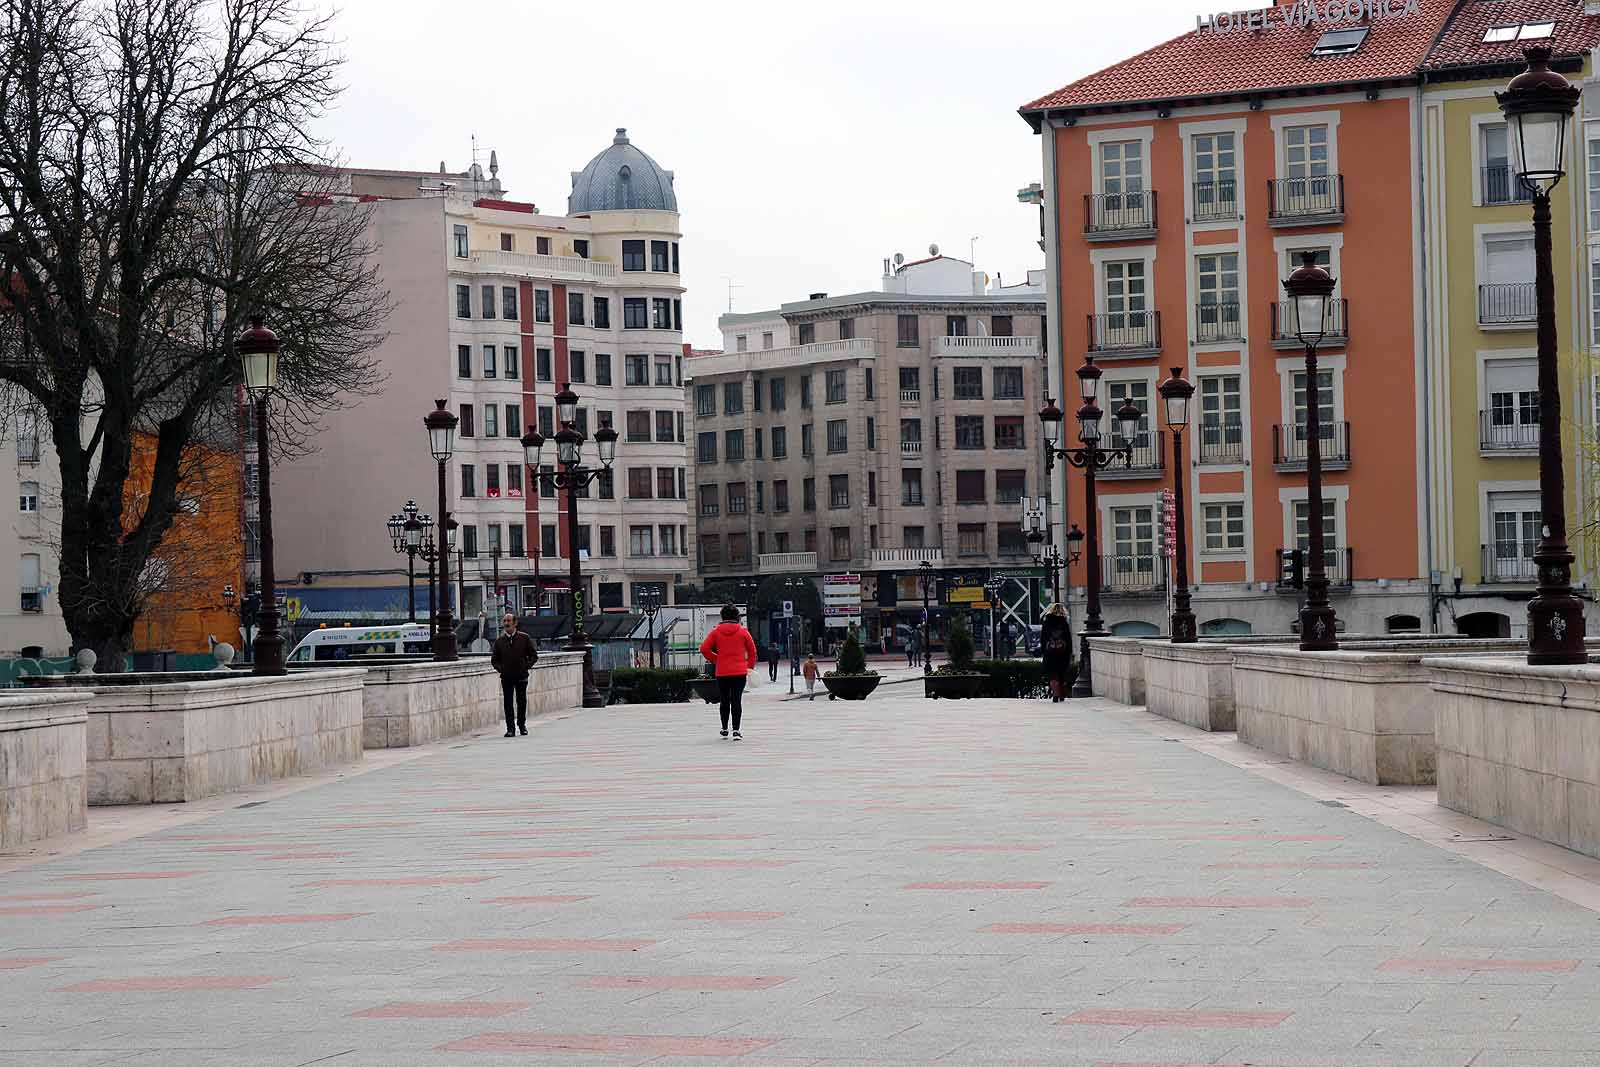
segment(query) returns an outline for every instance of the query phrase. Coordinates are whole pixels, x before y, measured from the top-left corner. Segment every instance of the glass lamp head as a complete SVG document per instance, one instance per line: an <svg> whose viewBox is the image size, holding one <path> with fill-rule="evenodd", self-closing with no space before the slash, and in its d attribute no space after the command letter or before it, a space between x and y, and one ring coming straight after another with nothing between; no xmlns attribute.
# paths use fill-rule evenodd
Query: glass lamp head
<svg viewBox="0 0 1600 1067"><path fill-rule="evenodd" d="M1564 175L1567 129L1582 92L1558 72L1550 69L1551 48L1535 45L1524 50L1528 68L1512 80L1506 91L1496 94L1497 101L1507 120L1513 168L1522 183L1537 194L1548 195Z"/></svg>

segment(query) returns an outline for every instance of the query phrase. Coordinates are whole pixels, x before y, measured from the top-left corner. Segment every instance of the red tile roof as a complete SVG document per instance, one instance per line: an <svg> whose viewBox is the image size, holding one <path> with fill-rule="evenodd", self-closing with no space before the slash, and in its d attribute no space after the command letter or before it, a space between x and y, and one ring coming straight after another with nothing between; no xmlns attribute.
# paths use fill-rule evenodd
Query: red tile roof
<svg viewBox="0 0 1600 1067"><path fill-rule="evenodd" d="M1350 55L1311 57L1311 50L1324 31L1355 26L1342 20L1303 27L1284 25L1280 11L1273 11L1265 29L1202 34L1196 29L1023 105L1022 113L1054 109L1088 108L1245 94L1306 87L1405 79L1413 76L1452 9L1454 0L1420 0L1420 11L1404 17L1378 17L1362 47Z"/></svg>
<svg viewBox="0 0 1600 1067"><path fill-rule="evenodd" d="M1475 0L1462 4L1422 64L1425 70L1437 71L1468 66L1523 66L1523 48L1535 44L1549 46L1556 57L1578 55L1600 44L1600 16L1585 15L1583 0ZM1524 41L1484 42L1484 35L1491 27L1555 21L1556 29L1549 38Z"/></svg>

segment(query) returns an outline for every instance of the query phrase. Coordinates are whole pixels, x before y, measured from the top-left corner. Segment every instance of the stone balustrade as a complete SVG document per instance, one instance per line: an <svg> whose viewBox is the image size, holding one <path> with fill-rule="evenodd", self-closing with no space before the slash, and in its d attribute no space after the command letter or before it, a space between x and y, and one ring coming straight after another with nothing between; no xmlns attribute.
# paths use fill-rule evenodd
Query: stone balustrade
<svg viewBox="0 0 1600 1067"><path fill-rule="evenodd" d="M371 749L418 746L503 722L501 689L498 676L485 656L473 656L450 663L425 661L367 666L363 695L364 748ZM544 651L531 672L528 689L528 717L582 706L582 654Z"/></svg>
<svg viewBox="0 0 1600 1067"><path fill-rule="evenodd" d="M83 691L35 692L23 690L0 693L0 850L7 850L56 835L82 830L86 824L85 749L88 697Z"/></svg>

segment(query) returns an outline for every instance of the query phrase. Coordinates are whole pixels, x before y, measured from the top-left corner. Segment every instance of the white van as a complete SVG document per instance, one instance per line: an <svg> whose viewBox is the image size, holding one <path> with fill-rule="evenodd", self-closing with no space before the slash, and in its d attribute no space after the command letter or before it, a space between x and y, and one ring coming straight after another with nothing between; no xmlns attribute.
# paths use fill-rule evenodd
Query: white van
<svg viewBox="0 0 1600 1067"><path fill-rule="evenodd" d="M334 662L355 660L365 656L379 656L424 653L432 650L428 624L407 623L405 624L370 627L325 627L311 632L297 645L289 658L289 663Z"/></svg>

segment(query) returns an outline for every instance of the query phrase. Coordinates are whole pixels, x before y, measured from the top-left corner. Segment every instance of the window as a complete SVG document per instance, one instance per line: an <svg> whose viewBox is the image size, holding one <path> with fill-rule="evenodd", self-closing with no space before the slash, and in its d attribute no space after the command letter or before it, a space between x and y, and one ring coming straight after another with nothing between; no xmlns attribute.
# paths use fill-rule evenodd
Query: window
<svg viewBox="0 0 1600 1067"><path fill-rule="evenodd" d="M472 378L472 351L470 345L458 345L457 350L457 378L468 379Z"/></svg>
<svg viewBox="0 0 1600 1067"><path fill-rule="evenodd" d="M632 410L625 413L625 425L626 441L631 442L648 442L650 438L650 426L651 412L643 410Z"/></svg>
<svg viewBox="0 0 1600 1067"><path fill-rule="evenodd" d="M655 414L655 440L659 443L670 443L676 440L673 412L669 410L657 410Z"/></svg>
<svg viewBox="0 0 1600 1067"><path fill-rule="evenodd" d="M554 408L547 405L538 406L537 415L540 434L548 439L553 437L555 431L554 420Z"/></svg>
<svg viewBox="0 0 1600 1067"><path fill-rule="evenodd" d="M660 330L669 330L673 329L672 314L672 306L670 298L653 298L652 303L652 328Z"/></svg>
<svg viewBox="0 0 1600 1067"><path fill-rule="evenodd" d="M735 482L727 484L727 499L728 511L730 515L747 513L747 503L746 482Z"/></svg>
<svg viewBox="0 0 1600 1067"><path fill-rule="evenodd" d="M629 526L630 549L630 556L645 557L655 555L654 542L654 529L651 525Z"/></svg>
<svg viewBox="0 0 1600 1067"><path fill-rule="evenodd" d="M1143 177L1143 142L1138 140L1114 142L1103 142L1100 146L1100 168L1101 192L1105 198L1107 211L1115 212L1142 207Z"/></svg>
<svg viewBox="0 0 1600 1067"><path fill-rule="evenodd" d="M576 429L587 437L589 430L589 409L579 407L575 411L575 417Z"/></svg>
<svg viewBox="0 0 1600 1067"><path fill-rule="evenodd" d="M499 523L488 524L486 530L487 534L486 545L488 554L492 557L499 557L502 552L502 530Z"/></svg>
<svg viewBox="0 0 1600 1067"><path fill-rule="evenodd" d="M559 557L557 529L555 525L542 525L540 532L540 555L545 558L555 558Z"/></svg>
<svg viewBox="0 0 1600 1067"><path fill-rule="evenodd" d="M855 338L854 319L849 317L838 320L838 336L840 340L846 340Z"/></svg>
<svg viewBox="0 0 1600 1067"><path fill-rule="evenodd" d="M787 480L774 480L772 489L773 509L774 513L786 513L789 509L789 503L788 484Z"/></svg>
<svg viewBox="0 0 1600 1067"><path fill-rule="evenodd" d="M499 233L500 250L505 251L514 251L514 235L510 233Z"/></svg>
<svg viewBox="0 0 1600 1067"><path fill-rule="evenodd" d="M680 251L678 242L672 242L671 251L671 273L680 273Z"/></svg>
<svg viewBox="0 0 1600 1067"><path fill-rule="evenodd" d="M1334 30L1323 33L1314 46L1310 54L1314 57L1348 55L1358 50L1367 37L1370 27L1363 26L1355 28Z"/></svg>
<svg viewBox="0 0 1600 1067"><path fill-rule="evenodd" d="M569 354L569 371L568 378L570 383L583 383L587 381L587 361L586 352L579 350L571 350Z"/></svg>
<svg viewBox="0 0 1600 1067"><path fill-rule="evenodd" d="M628 499L633 500L644 500L651 499L653 495L653 475L652 468L630 468L627 473L628 477L627 483Z"/></svg>
<svg viewBox="0 0 1600 1067"><path fill-rule="evenodd" d="M847 395L846 371L842 369L826 370L825 378L826 402L830 404L845 403Z"/></svg>
<svg viewBox="0 0 1600 1067"><path fill-rule="evenodd" d="M496 287L492 285L482 285L481 290L481 317L485 319L494 319L496 315Z"/></svg>
<svg viewBox="0 0 1600 1067"><path fill-rule="evenodd" d="M802 457L810 457L814 455L814 425L809 422L801 426L801 439Z"/></svg>
<svg viewBox="0 0 1600 1067"><path fill-rule="evenodd" d="M1239 375L1202 376L1200 380L1200 418L1198 430L1199 458L1242 459L1242 418L1241 379Z"/></svg>
<svg viewBox="0 0 1600 1067"><path fill-rule="evenodd" d="M816 508L815 478L805 478L803 481L803 510L806 512L813 512Z"/></svg>
<svg viewBox="0 0 1600 1067"><path fill-rule="evenodd" d="M848 475L842 474L829 475L830 508L841 509L849 507L849 480Z"/></svg>
<svg viewBox="0 0 1600 1067"><path fill-rule="evenodd" d="M39 509L39 486L37 482L20 482L20 511L24 513L36 513Z"/></svg>
<svg viewBox="0 0 1600 1067"><path fill-rule="evenodd" d="M1492 544L1485 581L1532 580L1537 574L1532 558L1540 536L1542 524L1538 494L1490 493L1489 498Z"/></svg>
<svg viewBox="0 0 1600 1067"><path fill-rule="evenodd" d="M536 255L551 255L551 239L547 236L536 236Z"/></svg>
<svg viewBox="0 0 1600 1067"><path fill-rule="evenodd" d="M483 375L485 379L492 379L497 377L497 345L485 345L483 352Z"/></svg>
<svg viewBox="0 0 1600 1067"><path fill-rule="evenodd" d="M676 555L680 554L676 535L678 527L663 524L659 526L658 555Z"/></svg>
<svg viewBox="0 0 1600 1067"><path fill-rule="evenodd" d="M1286 207L1295 207L1294 200L1306 206L1319 206L1332 203L1330 185L1330 129L1327 123L1285 127L1283 131L1283 146L1286 177L1290 183L1285 195L1290 202Z"/></svg>
<svg viewBox="0 0 1600 1067"><path fill-rule="evenodd" d="M706 566L720 566L722 558L720 535L701 535L700 542L701 563Z"/></svg>
<svg viewBox="0 0 1600 1067"><path fill-rule="evenodd" d="M848 450L848 424L846 420L829 420L826 425L827 449L828 453L841 453Z"/></svg>
<svg viewBox="0 0 1600 1067"><path fill-rule="evenodd" d="M869 416L866 421L866 443L868 451L877 451L876 421L874 417Z"/></svg>
<svg viewBox="0 0 1600 1067"><path fill-rule="evenodd" d="M484 437L498 437L498 405L488 404L484 406Z"/></svg>
<svg viewBox="0 0 1600 1067"><path fill-rule="evenodd" d="M756 512L759 514L765 512L765 482L759 481L755 482L756 494ZM761 544L764 544L766 534L762 533L759 536Z"/></svg>
<svg viewBox="0 0 1600 1067"><path fill-rule="evenodd" d="M909 453L920 453L922 445L921 419L906 419L902 418L900 422L901 429L900 433L902 452Z"/></svg>
<svg viewBox="0 0 1600 1067"><path fill-rule="evenodd" d="M651 262L650 271L665 273L669 271L669 243L665 241L653 240L650 244Z"/></svg>
<svg viewBox="0 0 1600 1067"><path fill-rule="evenodd" d="M1481 444L1486 447L1523 448L1537 447L1540 416L1536 363L1529 360L1494 360L1485 364L1486 417Z"/></svg>
<svg viewBox="0 0 1600 1067"><path fill-rule="evenodd" d="M456 224L452 226L453 246L453 255L457 258L469 258L468 226Z"/></svg>
<svg viewBox="0 0 1600 1067"><path fill-rule="evenodd" d="M719 486L715 484L701 484L698 491L699 515L707 517L713 517L720 514L719 495Z"/></svg>
<svg viewBox="0 0 1600 1067"><path fill-rule="evenodd" d="M835 561L843 561L851 558L851 532L849 527L833 527L830 531L830 545L831 553L830 558Z"/></svg>
<svg viewBox="0 0 1600 1067"><path fill-rule="evenodd" d="M774 334L770 331L765 331L762 335L762 346L763 350L769 350L773 348L774 344Z"/></svg>
<svg viewBox="0 0 1600 1067"><path fill-rule="evenodd" d="M623 298L624 320L624 329L644 329L648 327L647 299L642 297L634 298Z"/></svg>
<svg viewBox="0 0 1600 1067"><path fill-rule="evenodd" d="M758 376L753 379L751 392L753 401L753 410L760 413L763 409L763 380Z"/></svg>
<svg viewBox="0 0 1600 1067"><path fill-rule="evenodd" d="M595 297L593 303L593 326L597 329L610 329L609 314L609 298L603 297Z"/></svg>
<svg viewBox="0 0 1600 1067"><path fill-rule="evenodd" d="M1203 504L1202 512L1204 531L1203 549L1208 552L1218 552L1244 550L1245 544L1244 503L1230 503Z"/></svg>
<svg viewBox="0 0 1600 1067"><path fill-rule="evenodd" d="M716 415L716 390L714 385L698 385L695 390L696 402L696 417L707 417Z"/></svg>
<svg viewBox="0 0 1600 1067"><path fill-rule="evenodd" d="M534 318L536 322L543 323L551 322L550 290L536 289L534 293Z"/></svg>
<svg viewBox="0 0 1600 1067"><path fill-rule="evenodd" d="M922 483L922 472L920 468L903 468L902 473L902 485L901 502L903 506L921 506L924 502Z"/></svg>
<svg viewBox="0 0 1600 1067"><path fill-rule="evenodd" d="M1481 160L1483 164L1481 202L1490 205L1529 201L1531 194L1514 172L1510 156L1510 146L1507 123L1485 123L1479 130ZM1590 183L1591 210L1594 204L1594 184Z"/></svg>
<svg viewBox="0 0 1600 1067"><path fill-rule="evenodd" d="M612 386L612 362L610 354L602 353L597 353L594 358L595 380L595 385Z"/></svg>
<svg viewBox="0 0 1600 1067"><path fill-rule="evenodd" d="M770 410L774 413L783 412L786 408L786 378L772 378L769 385L770 403Z"/></svg>
<svg viewBox="0 0 1600 1067"><path fill-rule="evenodd" d="M657 355L654 359L656 385L672 386L674 382L674 364L672 356L664 355Z"/></svg>
<svg viewBox="0 0 1600 1067"><path fill-rule="evenodd" d="M745 457L744 430L726 430L724 443L725 457L728 462L741 462Z"/></svg>
<svg viewBox="0 0 1600 1067"><path fill-rule="evenodd" d="M742 334L736 335L736 352L743 353L748 351L748 335Z"/></svg>
<svg viewBox="0 0 1600 1067"><path fill-rule="evenodd" d="M907 549L924 549L925 545L925 528L920 525L909 525L902 528L902 546Z"/></svg>
<svg viewBox="0 0 1600 1067"><path fill-rule="evenodd" d="M615 498L614 472L610 469L602 469L598 478L599 494L600 499L609 500Z"/></svg>
<svg viewBox="0 0 1600 1067"><path fill-rule="evenodd" d="M577 257L585 259L589 258L590 254L590 243L588 239L574 239L573 243L574 253Z"/></svg>
<svg viewBox="0 0 1600 1067"><path fill-rule="evenodd" d="M1026 497L1026 470L1009 469L995 471L996 496L995 503L1002 505L1019 505Z"/></svg>
<svg viewBox="0 0 1600 1067"><path fill-rule="evenodd" d="M697 433L697 446L696 457L698 463L715 463L717 459L717 435L715 431Z"/></svg>
<svg viewBox="0 0 1600 1067"><path fill-rule="evenodd" d="M521 462L506 464L506 497L515 499L522 497L523 477L523 466Z"/></svg>
<svg viewBox="0 0 1600 1067"><path fill-rule="evenodd" d="M813 405L813 394L812 377L808 374L801 377L800 381L801 387L801 392L800 405L802 409L809 410Z"/></svg>
<svg viewBox="0 0 1600 1067"><path fill-rule="evenodd" d="M600 556L605 557L615 557L617 553L616 546L616 530L614 526L605 525L600 527Z"/></svg>
<svg viewBox="0 0 1600 1067"><path fill-rule="evenodd" d="M518 317L518 291L516 287L504 286L501 290L502 318L515 321Z"/></svg>
<svg viewBox="0 0 1600 1067"><path fill-rule="evenodd" d="M1590 232L1600 232L1600 136L1587 139L1587 179L1588 227Z"/></svg>
<svg viewBox="0 0 1600 1067"><path fill-rule="evenodd" d="M815 325L812 323L803 323L798 325L798 334L797 343L801 345L806 345L814 343L815 339Z"/></svg>
<svg viewBox="0 0 1600 1067"><path fill-rule="evenodd" d="M1019 367L996 367L993 372L994 386L994 398L998 400L1019 400L1024 398L1024 376L1023 369Z"/></svg>
<svg viewBox="0 0 1600 1067"><path fill-rule="evenodd" d="M1118 331L1144 331L1146 315L1146 274L1144 260L1107 262L1103 269L1104 301L1106 324L1106 341L1115 345L1118 341ZM1131 337L1124 340L1130 341L1138 339Z"/></svg>
<svg viewBox="0 0 1600 1067"><path fill-rule="evenodd" d="M544 498L553 498L557 496L552 476L555 472L555 467L551 464L543 464L540 468L540 473L545 476L539 479L539 497Z"/></svg>
<svg viewBox="0 0 1600 1067"><path fill-rule="evenodd" d="M957 416L955 420L955 448L960 449L985 449L984 432L984 416L979 416Z"/></svg>
<svg viewBox="0 0 1600 1067"><path fill-rule="evenodd" d="M743 412L743 385L739 382L730 382L723 385L723 410L726 415L739 414Z"/></svg>
<svg viewBox="0 0 1600 1067"><path fill-rule="evenodd" d="M918 323L918 316L903 314L897 316L897 347L906 347L915 348L920 346Z"/></svg>
<svg viewBox="0 0 1600 1067"><path fill-rule="evenodd" d="M543 382L551 382L553 378L553 362L551 348L535 348L535 368L537 380Z"/></svg>
<svg viewBox="0 0 1600 1067"><path fill-rule="evenodd" d="M1011 315L993 315L991 319L991 336L998 337L1013 337L1013 320Z"/></svg>
<svg viewBox="0 0 1600 1067"><path fill-rule="evenodd" d="M582 293L568 292L568 326L581 326L585 324L585 299Z"/></svg>
<svg viewBox="0 0 1600 1067"><path fill-rule="evenodd" d="M1113 576L1110 580L1115 583L1119 576L1124 581L1136 574L1147 578L1153 574L1155 562L1154 508L1147 506L1115 507L1110 509L1113 555L1117 558L1113 565Z"/></svg>
<svg viewBox="0 0 1600 1067"><path fill-rule="evenodd" d="M1006 450L1019 450L1025 447L1024 417L1020 416L996 416L994 420L995 448Z"/></svg>
<svg viewBox="0 0 1600 1067"><path fill-rule="evenodd" d="M657 467L656 472L656 494L659 499L668 500L677 498L676 492L675 469L670 467Z"/></svg>
<svg viewBox="0 0 1600 1067"><path fill-rule="evenodd" d="M952 371L952 383L955 400L982 400L983 394L982 368L978 367L955 367Z"/></svg>
<svg viewBox="0 0 1600 1067"><path fill-rule="evenodd" d="M901 366L898 371L902 401L915 402L920 398L920 368Z"/></svg>
<svg viewBox="0 0 1600 1067"><path fill-rule="evenodd" d="M476 496L476 472L474 464L461 464L461 497L470 498Z"/></svg>
<svg viewBox="0 0 1600 1067"><path fill-rule="evenodd" d="M754 428L754 458L760 461L763 457L763 442L764 436L762 427L758 426Z"/></svg>
<svg viewBox="0 0 1600 1067"><path fill-rule="evenodd" d="M1238 255L1235 253L1200 255L1196 259L1196 274L1198 294L1197 321L1197 340L1204 342L1210 340L1236 339L1242 336L1239 297Z"/></svg>
<svg viewBox="0 0 1600 1067"><path fill-rule="evenodd" d="M1485 31L1483 38L1484 43L1496 43L1517 40L1545 39L1553 35L1556 23L1549 21L1492 26Z"/></svg>
<svg viewBox="0 0 1600 1067"><path fill-rule="evenodd" d="M509 543L509 553L511 557L516 558L524 557L526 553L525 536L525 529L522 523L512 523L508 525Z"/></svg>
<svg viewBox="0 0 1600 1067"><path fill-rule="evenodd" d="M1113 446L1131 444L1138 448L1144 448L1150 443L1151 387L1148 380L1113 380L1106 383L1107 401L1107 410L1114 413L1126 403L1130 403L1141 412L1138 431L1133 441L1129 442L1122 439L1115 417L1111 419L1111 433Z"/></svg>
<svg viewBox="0 0 1600 1067"><path fill-rule="evenodd" d="M983 504L987 502L987 472L983 470L958 470L955 475L956 495L956 504Z"/></svg>
<svg viewBox="0 0 1600 1067"><path fill-rule="evenodd" d="M987 554L986 541L987 524L977 523L963 523L958 525L957 551L959 556L983 556Z"/></svg>
<svg viewBox="0 0 1600 1067"><path fill-rule="evenodd" d="M622 270L630 272L642 271L646 270L645 259L645 240L623 240L622 245Z"/></svg>
<svg viewBox="0 0 1600 1067"><path fill-rule="evenodd" d="M520 356L519 349L515 346L503 346L503 363L504 377L509 380L517 380L520 376Z"/></svg>
<svg viewBox="0 0 1600 1067"><path fill-rule="evenodd" d="M728 537L728 561L730 565L747 564L749 560L749 535L745 533L730 533Z"/></svg>
<svg viewBox="0 0 1600 1067"><path fill-rule="evenodd" d="M946 315L946 336L955 337L963 337L968 335L968 324L967 317L963 315Z"/></svg>
<svg viewBox="0 0 1600 1067"><path fill-rule="evenodd" d="M458 408L458 436L466 438L475 436L475 413L473 404L462 403Z"/></svg>
<svg viewBox="0 0 1600 1067"><path fill-rule="evenodd" d="M1319 416L1319 437L1324 440L1331 439L1335 435L1334 422L1333 372L1319 370L1317 376L1317 396ZM1304 370L1292 374L1292 418L1295 428L1295 439L1301 441L1306 440L1307 396L1307 379Z"/></svg>
<svg viewBox="0 0 1600 1067"><path fill-rule="evenodd" d="M1592 249L1589 268L1590 282L1591 344L1600 348L1600 257ZM1596 419L1597 425L1600 425L1600 419ZM1596 396L1600 396L1599 389Z"/></svg>
<svg viewBox="0 0 1600 1067"><path fill-rule="evenodd" d="M1198 135L1193 136L1192 151L1194 168L1193 211L1195 220L1211 220L1231 218L1237 216L1235 187L1236 179L1235 136L1232 131Z"/></svg>
<svg viewBox="0 0 1600 1067"><path fill-rule="evenodd" d="M645 386L649 384L649 357L644 354L630 354L625 356L625 384L629 386Z"/></svg>
<svg viewBox="0 0 1600 1067"><path fill-rule="evenodd" d="M470 286L457 284L455 288L456 296L456 317L466 319L471 317L471 305Z"/></svg>
<svg viewBox="0 0 1600 1067"><path fill-rule="evenodd" d="M1323 499L1322 504L1325 565L1334 565L1338 542L1337 535L1336 506L1335 500ZM1302 500L1294 502L1294 524L1295 548L1304 551L1309 547L1309 502Z"/></svg>
<svg viewBox="0 0 1600 1067"><path fill-rule="evenodd" d="M771 427L771 459L778 460L786 458L787 450L786 427L780 426Z"/></svg>

